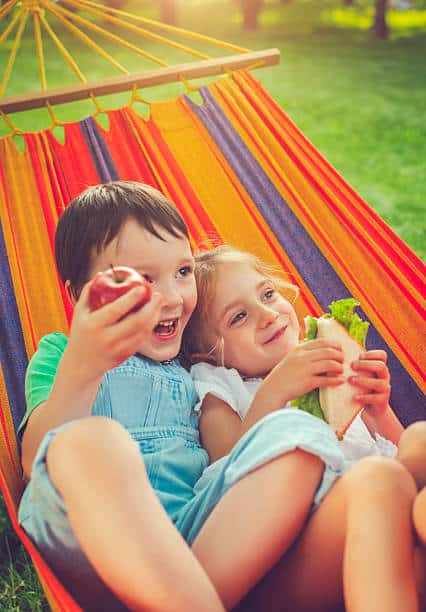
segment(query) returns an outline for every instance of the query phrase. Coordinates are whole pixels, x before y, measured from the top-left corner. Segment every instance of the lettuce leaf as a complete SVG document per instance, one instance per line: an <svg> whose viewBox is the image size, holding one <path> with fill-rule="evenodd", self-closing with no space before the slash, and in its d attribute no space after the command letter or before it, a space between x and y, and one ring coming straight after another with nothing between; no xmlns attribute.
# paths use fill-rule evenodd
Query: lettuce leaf
<svg viewBox="0 0 426 612"><path fill-rule="evenodd" d="M323 420L325 420L320 404L319 399L319 389L317 388L309 392L296 399L290 401L290 405L299 409L300 410L307 412Z"/></svg>
<svg viewBox="0 0 426 612"><path fill-rule="evenodd" d="M367 332L370 324L366 321L362 321L358 314L354 312L355 308L359 306L359 302L353 298L339 300L334 301L329 305L329 309L333 318L343 325L348 331L349 335L355 339L365 348Z"/></svg>
<svg viewBox="0 0 426 612"><path fill-rule="evenodd" d="M309 315L305 318L306 340L311 340L315 338L317 334L317 319Z"/></svg>
<svg viewBox="0 0 426 612"><path fill-rule="evenodd" d="M359 305L359 302L353 298L349 298L331 302L328 308L331 312L331 316L339 322L346 328L348 329L351 323L355 308Z"/></svg>
<svg viewBox="0 0 426 612"><path fill-rule="evenodd" d="M333 301L328 307L331 314L326 316L331 316L344 326L348 331L349 335L355 339L365 348L366 338L369 326L368 322L361 319L358 314L354 312L355 308L360 304L353 298L345 299ZM319 389L317 388L290 402L291 405L325 420L319 401ZM306 335L306 340L311 340L315 338L317 333L317 319L311 316L305 317Z"/></svg>

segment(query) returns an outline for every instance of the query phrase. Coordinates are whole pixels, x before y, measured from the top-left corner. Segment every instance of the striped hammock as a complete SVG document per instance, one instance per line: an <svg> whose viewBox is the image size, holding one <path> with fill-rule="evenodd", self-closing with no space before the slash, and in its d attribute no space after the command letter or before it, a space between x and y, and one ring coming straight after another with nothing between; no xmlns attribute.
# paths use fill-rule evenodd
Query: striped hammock
<svg viewBox="0 0 426 612"><path fill-rule="evenodd" d="M241 71L200 90L203 102L200 106L185 96L167 102L153 103L148 121L128 107L108 112L109 130L104 129L93 117L65 126L65 139L62 145L50 130L24 135L25 151L19 151L12 136L0 139L0 483L14 527L32 557L53 610L79 610L16 522L16 512L23 487L16 430L25 410L24 375L28 361L44 333L67 330L71 312L55 270L53 251L54 233L58 218L69 201L89 185L120 179L137 180L157 187L176 203L189 228L194 246L212 238L252 251L270 263L280 266L301 289L297 307L300 318L309 313L319 316L332 300L352 296L362 304L362 315L371 322L368 346L387 350L392 380L391 404L404 425L426 417L426 407L424 402L426 357L421 335L424 324L425 267L420 260L352 189L308 141L250 73Z"/></svg>

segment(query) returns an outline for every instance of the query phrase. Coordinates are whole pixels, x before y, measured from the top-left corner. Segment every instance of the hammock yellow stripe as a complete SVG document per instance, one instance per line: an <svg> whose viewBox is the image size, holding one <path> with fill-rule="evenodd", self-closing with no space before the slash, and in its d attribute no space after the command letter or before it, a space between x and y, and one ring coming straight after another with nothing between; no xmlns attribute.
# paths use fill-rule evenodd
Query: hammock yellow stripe
<svg viewBox="0 0 426 612"><path fill-rule="evenodd" d="M55 329L67 331L67 323L62 307L62 298L58 282L51 282L57 278L51 246L38 190L28 149L22 154L16 148L12 137L0 140L0 154L3 160L4 181L8 202L0 199L0 211L2 226L6 228L5 235L6 246L13 279L27 353L30 357L34 351L36 340ZM46 192L53 212L56 216L50 178L47 169L43 166L42 171L46 188ZM42 151L37 153L42 160ZM44 300L39 298L41 292ZM31 303L31 311L27 308Z"/></svg>
<svg viewBox="0 0 426 612"><path fill-rule="evenodd" d="M198 121L183 99L152 104L151 115L152 119L159 128L171 151L209 216L213 219L223 241L227 242L246 250L252 250L270 264L281 267L281 263L265 240L265 233L270 239L271 233L263 219L257 212L253 203L249 213L242 202L252 202L249 196L231 169L206 130ZM272 241L283 260L289 263L289 270L294 270L278 242L274 238ZM306 307L302 308L300 301L298 305L304 315L308 312ZM263 228L264 232L260 231L259 226ZM295 283L293 276L290 280Z"/></svg>

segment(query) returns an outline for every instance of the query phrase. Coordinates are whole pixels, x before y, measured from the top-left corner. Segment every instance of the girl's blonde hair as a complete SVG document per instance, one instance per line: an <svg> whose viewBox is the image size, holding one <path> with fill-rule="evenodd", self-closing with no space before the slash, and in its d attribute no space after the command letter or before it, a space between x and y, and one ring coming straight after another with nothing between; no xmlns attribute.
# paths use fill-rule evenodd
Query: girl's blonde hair
<svg viewBox="0 0 426 612"><path fill-rule="evenodd" d="M197 305L185 330L182 347L184 360L187 366L200 361L207 361L216 365L224 365L224 345L223 338L218 338L212 345L211 336L209 332L209 314L211 305L216 292L216 284L221 265L246 263L256 271L271 281L278 291L293 303L299 294L298 287L284 280L281 271L277 268L264 262L255 255L238 249L229 245L222 245L211 249L195 253L195 274L198 296Z"/></svg>

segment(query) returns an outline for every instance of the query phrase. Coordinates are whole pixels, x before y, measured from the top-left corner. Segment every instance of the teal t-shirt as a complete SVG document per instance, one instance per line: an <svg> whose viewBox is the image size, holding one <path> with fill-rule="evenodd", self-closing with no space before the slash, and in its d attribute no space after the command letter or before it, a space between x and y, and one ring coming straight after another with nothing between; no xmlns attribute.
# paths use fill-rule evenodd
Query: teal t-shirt
<svg viewBox="0 0 426 612"><path fill-rule="evenodd" d="M41 403L47 400L52 389L59 364L68 342L68 338L63 334L58 332L46 335L40 341L37 349L30 361L26 371L25 382L26 412L19 426L18 434L22 434L24 428L32 411Z"/></svg>

